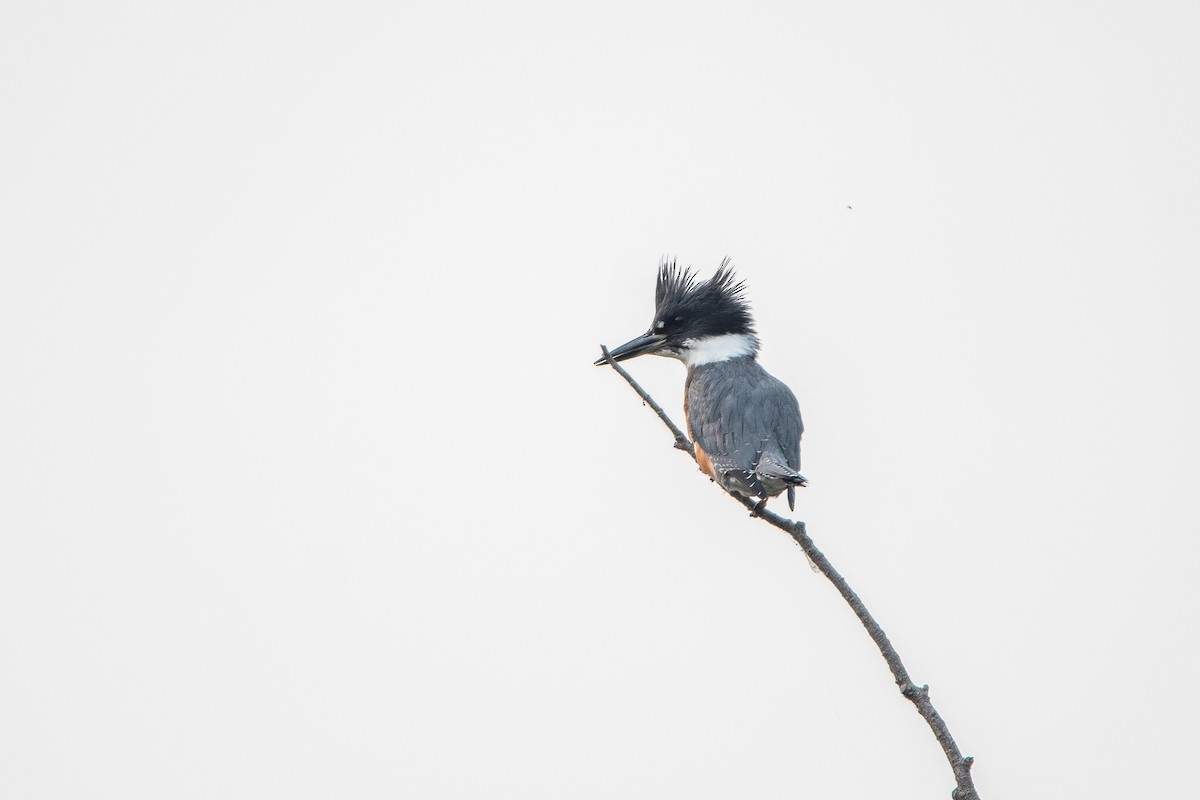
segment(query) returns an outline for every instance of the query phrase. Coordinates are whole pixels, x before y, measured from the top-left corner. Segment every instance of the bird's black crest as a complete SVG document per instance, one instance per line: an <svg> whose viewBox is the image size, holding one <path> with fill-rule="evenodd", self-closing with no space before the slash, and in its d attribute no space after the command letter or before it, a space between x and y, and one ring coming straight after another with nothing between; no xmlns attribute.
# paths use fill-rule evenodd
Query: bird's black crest
<svg viewBox="0 0 1200 800"><path fill-rule="evenodd" d="M656 309L661 309L665 304L677 301L695 288L695 272L689 268L679 268L674 259L668 260L660 261L659 272L656 287Z"/></svg>
<svg viewBox="0 0 1200 800"><path fill-rule="evenodd" d="M697 283L695 272L688 268L679 268L674 260L664 260L660 265L656 288L656 321L663 321L670 327L672 322L685 322L693 335L717 335L725 333L753 334L753 323L748 302L745 297L745 283L736 279L729 258L725 258L711 279Z"/></svg>

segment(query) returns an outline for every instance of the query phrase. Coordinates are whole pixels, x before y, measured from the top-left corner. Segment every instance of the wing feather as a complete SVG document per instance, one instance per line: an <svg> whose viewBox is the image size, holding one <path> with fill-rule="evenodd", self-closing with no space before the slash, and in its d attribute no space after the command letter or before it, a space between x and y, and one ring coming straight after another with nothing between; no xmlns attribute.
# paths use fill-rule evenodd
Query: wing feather
<svg viewBox="0 0 1200 800"><path fill-rule="evenodd" d="M769 374L752 359L739 359L694 368L688 376L686 411L690 434L707 454L715 470L726 475L739 491L753 488L756 495L761 493L761 478L775 478L785 481L798 475L800 464L800 442L803 426L796 397L787 386Z"/></svg>

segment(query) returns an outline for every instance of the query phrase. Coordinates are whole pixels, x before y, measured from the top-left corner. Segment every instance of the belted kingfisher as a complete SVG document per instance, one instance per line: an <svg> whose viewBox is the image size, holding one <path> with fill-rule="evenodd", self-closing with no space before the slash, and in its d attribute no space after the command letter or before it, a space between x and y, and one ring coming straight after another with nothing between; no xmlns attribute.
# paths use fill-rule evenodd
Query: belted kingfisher
<svg viewBox="0 0 1200 800"><path fill-rule="evenodd" d="M653 323L646 333L609 351L616 362L647 354L676 358L688 367L685 389L685 415L700 469L729 492L749 498L761 498L754 511L761 511L768 499L787 491L789 508L794 510L795 486L806 486L806 479L798 472L803 424L796 397L786 385L766 372L756 361L759 345L742 282L736 280L727 257L710 280L697 283L695 273L665 261L660 265L656 288L656 308ZM602 357L595 364L606 364Z"/></svg>

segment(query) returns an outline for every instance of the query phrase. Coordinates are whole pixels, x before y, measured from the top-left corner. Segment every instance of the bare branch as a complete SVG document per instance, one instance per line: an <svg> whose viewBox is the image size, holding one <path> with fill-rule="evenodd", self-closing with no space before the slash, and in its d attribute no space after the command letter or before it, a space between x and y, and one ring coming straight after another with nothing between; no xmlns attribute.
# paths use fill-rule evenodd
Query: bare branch
<svg viewBox="0 0 1200 800"><path fill-rule="evenodd" d="M601 345L603 359L619 374L626 380L642 399L658 416L670 430L675 438L674 447L686 452L695 459L694 446L681 429L676 426L666 413L648 393L631 377L629 373L614 360L605 346Z"/></svg>
<svg viewBox="0 0 1200 800"><path fill-rule="evenodd" d="M819 571L831 582L849 605L880 651L902 695L912 702L921 716L928 724L950 763L957 785L951 796L956 800L979 800L970 772L973 757L962 755L945 722L930 701L928 686L914 684L890 640L858 596L807 534L805 522L786 519L766 509L756 511L757 503L749 498L729 494L750 510L751 514L786 532L796 541ZM675 436L675 447L696 458L693 445L662 409L619 364L612 359L607 349L601 345L604 360L621 375L654 411Z"/></svg>

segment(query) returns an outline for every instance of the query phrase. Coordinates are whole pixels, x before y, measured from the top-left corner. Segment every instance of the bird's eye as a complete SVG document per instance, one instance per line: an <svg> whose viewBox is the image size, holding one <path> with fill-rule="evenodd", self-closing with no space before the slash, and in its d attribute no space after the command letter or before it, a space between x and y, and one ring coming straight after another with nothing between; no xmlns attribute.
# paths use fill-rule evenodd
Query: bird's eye
<svg viewBox="0 0 1200 800"><path fill-rule="evenodd" d="M665 321L661 321L656 322L655 327L656 330L660 330L664 329L666 325Z"/></svg>

